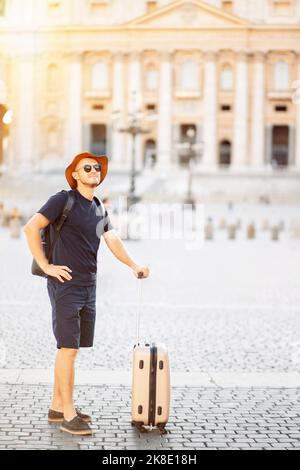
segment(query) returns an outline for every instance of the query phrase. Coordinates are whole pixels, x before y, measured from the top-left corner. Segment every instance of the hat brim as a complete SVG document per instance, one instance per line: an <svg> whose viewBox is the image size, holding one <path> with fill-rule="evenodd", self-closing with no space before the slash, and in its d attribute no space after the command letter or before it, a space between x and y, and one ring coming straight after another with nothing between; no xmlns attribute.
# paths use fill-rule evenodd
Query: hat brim
<svg viewBox="0 0 300 470"><path fill-rule="evenodd" d="M70 165L66 168L65 172L65 176L68 182L70 187L73 189L77 188L77 181L73 178L72 173L74 172L79 161L85 158L91 158L97 161L101 166L101 178L99 183L98 186L102 183L106 176L108 169L108 158L106 155L102 155L98 156L88 152L84 152L75 156L73 160Z"/></svg>

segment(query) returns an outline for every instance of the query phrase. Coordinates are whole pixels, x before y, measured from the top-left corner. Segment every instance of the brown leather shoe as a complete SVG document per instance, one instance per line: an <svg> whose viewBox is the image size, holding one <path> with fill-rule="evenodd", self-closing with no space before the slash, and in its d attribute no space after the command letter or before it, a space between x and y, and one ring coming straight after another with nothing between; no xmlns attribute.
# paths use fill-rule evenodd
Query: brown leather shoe
<svg viewBox="0 0 300 470"><path fill-rule="evenodd" d="M64 420L64 416L62 412L59 412L49 409L48 414L48 422L51 423L62 423ZM81 418L84 422L89 423L92 421L91 416L88 415L81 412L79 408L74 409L76 410L77 416Z"/></svg>
<svg viewBox="0 0 300 470"><path fill-rule="evenodd" d="M77 415L70 421L68 421L64 420L60 427L60 430L73 435L80 435L84 436L89 435L93 435L93 431L90 427L89 424L84 421Z"/></svg>

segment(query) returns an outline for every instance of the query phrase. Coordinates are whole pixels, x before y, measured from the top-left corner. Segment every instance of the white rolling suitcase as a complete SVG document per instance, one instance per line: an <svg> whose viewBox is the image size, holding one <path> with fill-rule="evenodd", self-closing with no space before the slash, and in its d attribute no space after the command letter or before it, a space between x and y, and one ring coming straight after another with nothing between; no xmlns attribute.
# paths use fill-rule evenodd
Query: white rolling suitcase
<svg viewBox="0 0 300 470"><path fill-rule="evenodd" d="M156 343L140 343L139 337L141 306L141 297L142 281L139 279L139 296L137 313L136 318L136 343L133 350L132 396L132 425L137 427L140 432L147 432L155 428L159 429L162 434L167 434L165 427L169 418L170 400L171 394L169 356L165 345ZM139 273L140 279L143 273Z"/></svg>

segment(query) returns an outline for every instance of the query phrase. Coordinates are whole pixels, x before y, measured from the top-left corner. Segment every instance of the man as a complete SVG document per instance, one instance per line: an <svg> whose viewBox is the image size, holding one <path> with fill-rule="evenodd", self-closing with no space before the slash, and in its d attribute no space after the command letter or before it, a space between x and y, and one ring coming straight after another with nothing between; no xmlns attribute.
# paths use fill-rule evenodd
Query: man
<svg viewBox="0 0 300 470"><path fill-rule="evenodd" d="M97 256L101 235L116 258L130 267L137 278L140 271L145 279L149 275L149 268L134 262L113 227L106 210L103 206L98 207L94 198L95 188L101 184L107 174L108 160L106 156L98 156L85 152L76 156L66 169L65 175L76 200L71 211L63 226L55 246L51 265L46 258L41 243L40 230L59 218L67 201L68 194L62 191L52 196L26 224L24 230L31 253L43 271L48 275L47 282L48 292L52 307L52 322L58 350L55 363L54 386L52 403L48 413L49 423L61 422L61 430L74 435L91 435L92 431L89 425L91 417L82 413L75 406L73 399L75 360L80 347L93 347L95 319Z"/></svg>

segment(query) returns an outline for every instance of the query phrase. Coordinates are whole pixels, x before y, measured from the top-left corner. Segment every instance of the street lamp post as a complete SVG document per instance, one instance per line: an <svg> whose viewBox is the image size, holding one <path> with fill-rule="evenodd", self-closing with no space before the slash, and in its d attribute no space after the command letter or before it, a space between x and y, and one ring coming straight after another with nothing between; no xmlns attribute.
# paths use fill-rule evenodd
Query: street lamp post
<svg viewBox="0 0 300 470"><path fill-rule="evenodd" d="M143 117L143 113L139 109L139 96L137 96L137 93L132 93L132 111L127 115L125 119L128 123L128 125L122 128L117 129L118 132L128 134L132 137L132 153L131 166L130 183L130 187L127 199L128 208L140 200L140 197L136 195L135 179L136 175L136 140L137 136L150 133L150 130L142 128L140 122ZM144 119L149 120L155 120L157 117L154 112L150 114ZM120 111L114 111L115 119L122 115Z"/></svg>
<svg viewBox="0 0 300 470"><path fill-rule="evenodd" d="M136 115L132 119L127 127L117 130L121 133L125 133L131 135L133 148L132 149L131 169L130 182L130 187L128 197L127 196L128 207L136 203L140 200L140 197L135 194L135 187L136 167L135 163L136 157L135 151L136 143L136 137L139 135L147 134L151 131L144 129L138 124Z"/></svg>
<svg viewBox="0 0 300 470"><path fill-rule="evenodd" d="M195 200L193 196L192 190L193 174L193 169L194 165L198 158L199 153L201 158L202 154L204 141L202 141L196 144L194 143L196 132L194 128L189 128L186 133L186 142L180 143L176 146L179 150L183 150L187 151L188 157L188 179L187 192L184 201L185 204L190 204L194 208L195 204Z"/></svg>

